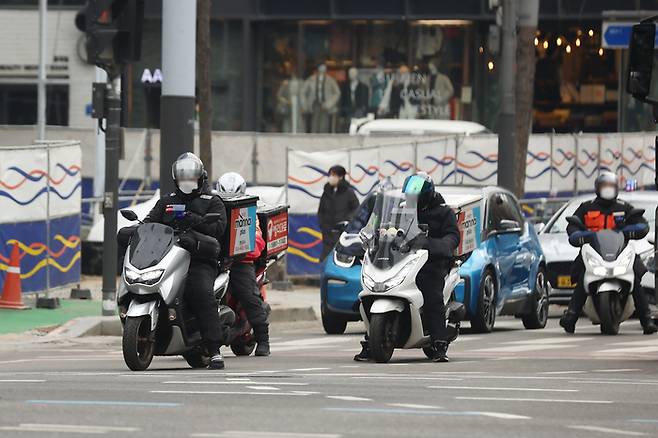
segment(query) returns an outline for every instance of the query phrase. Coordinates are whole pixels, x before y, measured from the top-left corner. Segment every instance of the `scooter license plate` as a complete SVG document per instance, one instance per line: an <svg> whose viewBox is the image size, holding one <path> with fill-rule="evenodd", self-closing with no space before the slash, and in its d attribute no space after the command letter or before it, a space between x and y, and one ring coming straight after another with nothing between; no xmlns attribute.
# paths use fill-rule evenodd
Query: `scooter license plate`
<svg viewBox="0 0 658 438"><path fill-rule="evenodd" d="M567 276L558 276L558 288L562 288L566 289L575 287L571 280L571 276L569 275L565 275Z"/></svg>

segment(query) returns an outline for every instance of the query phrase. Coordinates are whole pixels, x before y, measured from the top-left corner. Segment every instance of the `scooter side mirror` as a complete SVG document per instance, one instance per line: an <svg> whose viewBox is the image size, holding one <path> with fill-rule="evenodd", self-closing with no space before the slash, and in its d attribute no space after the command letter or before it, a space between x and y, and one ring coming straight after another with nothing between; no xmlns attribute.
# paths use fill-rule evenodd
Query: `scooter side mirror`
<svg viewBox="0 0 658 438"><path fill-rule="evenodd" d="M136 213L131 210L125 209L121 209L123 210L120 210L121 215L126 219L130 221L137 221L138 219L138 217Z"/></svg>
<svg viewBox="0 0 658 438"><path fill-rule="evenodd" d="M643 209L633 208L629 213L627 219L627 220L630 218L634 219L639 218L643 216L645 212L645 209Z"/></svg>

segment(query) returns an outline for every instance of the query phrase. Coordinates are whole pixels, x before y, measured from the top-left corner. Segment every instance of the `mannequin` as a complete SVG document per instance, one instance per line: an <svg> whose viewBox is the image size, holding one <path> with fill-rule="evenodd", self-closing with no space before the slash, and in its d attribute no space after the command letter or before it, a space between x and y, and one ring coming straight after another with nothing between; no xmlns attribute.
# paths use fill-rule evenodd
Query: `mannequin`
<svg viewBox="0 0 658 438"><path fill-rule="evenodd" d="M301 96L302 107L304 112L311 115L311 133L329 133L331 130L331 119L336 114L341 94L340 89L335 79L327 74L327 68L325 64L318 65L316 72L306 79L303 85Z"/></svg>
<svg viewBox="0 0 658 438"><path fill-rule="evenodd" d="M416 119L420 102L417 87L412 80L412 75L408 66L402 65L399 69L395 79L388 83L384 96L380 104L378 112L381 114L388 114L392 117L403 119Z"/></svg>
<svg viewBox="0 0 658 438"><path fill-rule="evenodd" d="M370 102L370 112L379 112L380 105L384 96L387 86L387 80L386 75L382 66L378 65L376 69L375 73L370 79L370 87L371 91Z"/></svg>
<svg viewBox="0 0 658 438"><path fill-rule="evenodd" d="M369 91L367 86L358 79L359 72L357 68L353 67L348 70L348 81L344 82L342 93L342 114L347 124L349 124L351 119L365 117L368 111L369 99Z"/></svg>
<svg viewBox="0 0 658 438"><path fill-rule="evenodd" d="M282 82L277 92L277 103L276 110L278 114L282 119L281 131L287 133L302 133L306 132L304 118L302 114L301 101L301 93L303 84L301 80L297 78L294 68L291 67L287 69L290 77Z"/></svg>
<svg viewBox="0 0 658 438"><path fill-rule="evenodd" d="M431 96L434 107L433 118L440 119L450 119L450 108L449 104L450 100L454 95L454 87L449 77L438 70L437 66L438 62L436 61L431 61L428 65L430 76L429 87L430 85L429 95Z"/></svg>

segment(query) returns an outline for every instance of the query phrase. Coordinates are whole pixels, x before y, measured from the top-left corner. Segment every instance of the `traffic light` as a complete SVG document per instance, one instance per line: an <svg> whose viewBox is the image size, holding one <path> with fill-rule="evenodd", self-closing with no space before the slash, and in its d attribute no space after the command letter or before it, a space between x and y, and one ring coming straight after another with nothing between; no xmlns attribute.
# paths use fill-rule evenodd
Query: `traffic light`
<svg viewBox="0 0 658 438"><path fill-rule="evenodd" d="M75 22L78 29L86 33L87 62L98 66L106 70L112 75L118 74L122 65L140 60L141 54L142 28L144 12L144 0L88 0L84 8L76 15Z"/></svg>

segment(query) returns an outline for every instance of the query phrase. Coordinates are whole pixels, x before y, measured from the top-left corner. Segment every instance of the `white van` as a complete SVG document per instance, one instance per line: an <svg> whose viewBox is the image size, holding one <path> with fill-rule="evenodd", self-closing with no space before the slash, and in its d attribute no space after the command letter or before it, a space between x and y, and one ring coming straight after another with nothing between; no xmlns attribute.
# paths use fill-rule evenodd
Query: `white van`
<svg viewBox="0 0 658 438"><path fill-rule="evenodd" d="M477 123L468 121L444 120L430 120L424 119L420 120L410 119L375 119L371 117L366 118L352 119L349 131L350 135L368 135L377 136L381 135L392 136L421 135L468 135L486 133L490 132L486 127Z"/></svg>

